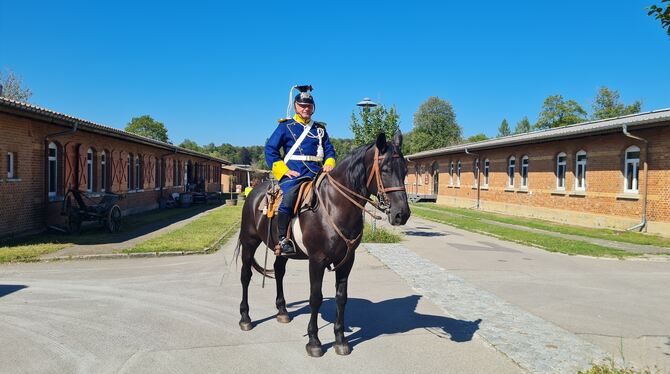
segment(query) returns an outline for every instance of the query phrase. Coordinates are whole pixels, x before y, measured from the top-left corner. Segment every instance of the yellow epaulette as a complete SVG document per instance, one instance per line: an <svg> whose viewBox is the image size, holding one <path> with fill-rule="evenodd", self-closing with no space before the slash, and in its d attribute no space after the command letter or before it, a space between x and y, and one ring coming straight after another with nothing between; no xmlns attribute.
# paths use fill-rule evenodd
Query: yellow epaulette
<svg viewBox="0 0 670 374"><path fill-rule="evenodd" d="M285 117L287 118L280 118L278 121L278 123L282 123L287 121L291 119L290 117Z"/></svg>

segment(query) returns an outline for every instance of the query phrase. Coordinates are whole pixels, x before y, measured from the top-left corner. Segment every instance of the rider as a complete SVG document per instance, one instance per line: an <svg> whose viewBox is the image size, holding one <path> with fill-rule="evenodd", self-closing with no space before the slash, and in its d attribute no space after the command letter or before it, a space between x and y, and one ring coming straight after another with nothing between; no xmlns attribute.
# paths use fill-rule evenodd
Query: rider
<svg viewBox="0 0 670 374"><path fill-rule="evenodd" d="M286 238L289 223L291 219L295 200L299 191L300 184L313 179L322 170L327 173L333 169L336 163L336 154L325 128L325 123L313 121L312 116L315 110L314 100L310 92L312 86L294 86L299 92L293 100L293 108L296 114L291 118L286 118L279 120L279 124L267 142L265 148L266 161L283 192L283 198L278 210L278 229L279 245L282 255L292 255L296 253L293 243ZM282 148L284 152L284 158L279 154Z"/></svg>

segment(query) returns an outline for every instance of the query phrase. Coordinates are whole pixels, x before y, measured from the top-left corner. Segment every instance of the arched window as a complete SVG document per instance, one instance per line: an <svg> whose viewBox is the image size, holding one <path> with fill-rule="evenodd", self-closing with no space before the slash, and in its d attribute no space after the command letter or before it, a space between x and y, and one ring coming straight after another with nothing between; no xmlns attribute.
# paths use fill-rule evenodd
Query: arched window
<svg viewBox="0 0 670 374"><path fill-rule="evenodd" d="M473 168L472 166L473 174L473 187L475 187L478 185L479 179L479 174L480 170L479 165L479 159L477 158L475 158L473 162Z"/></svg>
<svg viewBox="0 0 670 374"><path fill-rule="evenodd" d="M16 160L14 152L7 152L7 179L12 179L16 178L15 164Z"/></svg>
<svg viewBox="0 0 670 374"><path fill-rule="evenodd" d="M528 177L529 157L525 154L522 158L521 167L521 187L527 189L528 187Z"/></svg>
<svg viewBox="0 0 670 374"><path fill-rule="evenodd" d="M105 151L102 151L100 155L100 171L101 175L100 182L100 188L101 192L106 192L107 190L107 175L108 171L107 164L107 156Z"/></svg>
<svg viewBox="0 0 670 374"><path fill-rule="evenodd" d="M459 186L460 186L461 182L461 176L462 164L460 160L457 163L457 168L456 181L456 185Z"/></svg>
<svg viewBox="0 0 670 374"><path fill-rule="evenodd" d="M640 148L636 146L631 146L626 149L625 154L625 167L624 174L625 178L624 183L624 192L638 194L640 153Z"/></svg>
<svg viewBox="0 0 670 374"><path fill-rule="evenodd" d="M449 185L452 186L454 185L454 163L452 160L450 163L450 170L449 174L450 176Z"/></svg>
<svg viewBox="0 0 670 374"><path fill-rule="evenodd" d="M515 170L516 164L516 160L514 156L510 156L508 160L508 187L514 187Z"/></svg>
<svg viewBox="0 0 670 374"><path fill-rule="evenodd" d="M484 187L488 187L489 185L489 177L490 165L490 161L489 159L485 159L484 162L484 173L483 171L484 177L484 181L483 185Z"/></svg>
<svg viewBox="0 0 670 374"><path fill-rule="evenodd" d="M587 155L586 151L581 150L576 153L575 176L575 191L585 191L586 185L585 183L586 179L586 171Z"/></svg>
<svg viewBox="0 0 670 374"><path fill-rule="evenodd" d="M557 155L556 162L556 186L557 190L565 190L565 185L566 165L567 157L566 153L562 152Z"/></svg>
<svg viewBox="0 0 670 374"><path fill-rule="evenodd" d="M155 163L155 188L159 188L163 187L162 182L162 166L163 160L160 158L156 158Z"/></svg>
<svg viewBox="0 0 670 374"><path fill-rule="evenodd" d="M58 155L58 149L55 143L51 142L48 147L48 165L47 169L48 177L48 197L54 197L57 195L58 173L57 175Z"/></svg>
<svg viewBox="0 0 670 374"><path fill-rule="evenodd" d="M87 185L87 192L92 192L93 190L93 169L94 165L93 158L93 150L89 148L87 151L86 167Z"/></svg>

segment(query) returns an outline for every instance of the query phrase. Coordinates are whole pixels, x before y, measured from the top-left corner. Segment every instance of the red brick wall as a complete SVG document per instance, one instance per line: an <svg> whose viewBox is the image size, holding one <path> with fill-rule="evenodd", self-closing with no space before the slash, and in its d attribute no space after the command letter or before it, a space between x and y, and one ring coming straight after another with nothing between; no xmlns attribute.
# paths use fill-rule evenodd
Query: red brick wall
<svg viewBox="0 0 670 374"><path fill-rule="evenodd" d="M649 155L645 154L644 142L626 137L621 133L593 136L535 144L522 145L478 152L481 160L482 184L484 167L483 160L489 158L490 164L489 189L481 188L480 200L516 204L523 206L550 208L614 216L634 218L642 216L643 194L646 182L643 169L644 162L648 161L648 220L653 221L670 221L670 126L640 130L631 130L631 133L649 140ZM475 185L473 166L475 156L461 153L412 160L409 164L407 188L410 193L432 194L433 177L430 166L436 161L439 165L439 195L467 199L476 199L477 191L471 187ZM624 152L631 144L641 148L639 182L639 198L631 199L624 195ZM581 150L587 151L586 191L582 194L575 190L576 153ZM556 193L556 157L561 151L567 154L565 193ZM461 181L460 188L449 185L449 165L452 160L455 166L459 159L462 163ZM528 191L520 189L521 175L521 160L524 155L529 156ZM510 155L516 157L515 186L511 189L507 188L507 168ZM417 187L415 169L417 165L424 171L420 176L420 182Z"/></svg>
<svg viewBox="0 0 670 374"><path fill-rule="evenodd" d="M212 170L220 170L221 164L204 158L171 152L167 150L85 131L80 129L74 133L51 138L58 148L58 196L62 198L68 187L87 190L87 152L90 147L94 152L94 176L93 191L101 191L102 185L100 154L106 151L109 186L106 191L127 195L120 203L126 213L145 210L156 207L161 190L157 186L155 167L156 161L160 156L166 161L163 193L164 197L174 191L183 191L184 166L188 161L199 168L192 176L204 179L206 192L221 191L220 175ZM57 199L47 200L47 149L46 135L64 131L69 128L37 120L29 119L6 113L0 113L0 154L2 158L0 165L0 238L23 232L42 229L47 224L59 223L61 219L59 215L61 202ZM141 155L144 161L141 189L137 191L128 191L127 154ZM16 160L16 181L7 181L6 152L14 152ZM172 165L176 160L182 164L178 186L174 184Z"/></svg>

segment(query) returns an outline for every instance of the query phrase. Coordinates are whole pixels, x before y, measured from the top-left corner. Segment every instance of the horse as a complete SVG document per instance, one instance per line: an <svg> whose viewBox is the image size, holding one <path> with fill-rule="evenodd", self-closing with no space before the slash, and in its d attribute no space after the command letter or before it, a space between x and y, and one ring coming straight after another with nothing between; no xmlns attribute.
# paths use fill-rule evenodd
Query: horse
<svg viewBox="0 0 670 374"><path fill-rule="evenodd" d="M360 244L364 223L365 202L369 202L385 213L391 225L405 225L410 215L404 182L407 171L406 161L401 153L402 135L398 130L389 143L383 133L378 136L375 142L359 147L329 172L315 191L317 204L312 208L298 214L304 247L294 257L277 256L272 270L263 268L254 258L254 253L262 241L271 249L278 242L276 226L261 210L260 206L271 183L265 182L254 188L247 198L243 207L240 232L236 249L236 259L241 253L242 265L241 270L242 298L240 309L241 318L239 325L244 332L253 328L249 314L248 290L253 268L262 274L273 274L276 281L276 294L277 320L282 323L290 322L283 290L283 279L288 258L309 260L310 295L309 300L311 314L307 329L308 339L306 349L309 356L318 357L323 355L322 345L318 337L317 317L323 300L322 283L326 268L336 273L336 320L334 326L336 354L347 355L352 351L344 334L344 315L347 298L348 278L354 263L356 247ZM369 198L377 195L377 202Z"/></svg>

